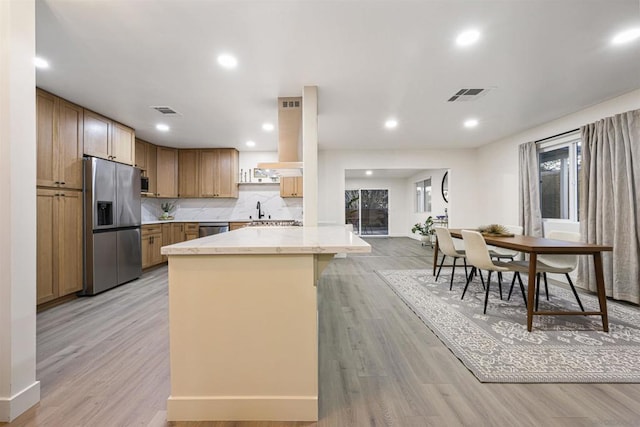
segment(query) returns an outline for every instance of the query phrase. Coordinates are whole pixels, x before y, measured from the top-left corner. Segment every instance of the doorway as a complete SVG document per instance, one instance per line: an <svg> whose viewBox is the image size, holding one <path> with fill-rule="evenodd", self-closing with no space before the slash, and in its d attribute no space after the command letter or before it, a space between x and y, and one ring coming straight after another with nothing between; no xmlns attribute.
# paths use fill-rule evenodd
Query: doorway
<svg viewBox="0 0 640 427"><path fill-rule="evenodd" d="M357 190L345 190L345 214L346 224L352 224L354 232L359 235L370 235L387 236L389 232L388 201L388 189L359 189Z"/></svg>

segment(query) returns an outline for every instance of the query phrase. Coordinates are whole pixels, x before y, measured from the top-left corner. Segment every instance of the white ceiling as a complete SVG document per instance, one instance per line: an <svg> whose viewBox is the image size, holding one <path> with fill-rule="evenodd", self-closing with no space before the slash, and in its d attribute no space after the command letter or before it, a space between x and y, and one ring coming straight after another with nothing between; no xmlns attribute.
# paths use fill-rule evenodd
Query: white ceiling
<svg viewBox="0 0 640 427"><path fill-rule="evenodd" d="M263 121L277 122L277 96L301 96L303 85L319 86L319 141L320 149L457 148L478 146L505 137L640 87L640 41L616 47L609 42L617 31L640 25L640 0L593 0L303 1L78 1L38 0L37 5L37 54L50 62L51 68L37 71L38 86L135 128L137 136L157 144L181 147L235 147L246 151L245 140L255 140L257 151L276 150L276 134L261 131ZM459 88L496 88L475 102L446 103ZM454 42L458 32L473 27L483 32L480 41L474 46L459 49ZM224 70L217 65L216 56L224 51L235 54L240 64L235 71ZM169 105L183 114L169 119L148 108L153 105ZM390 116L396 116L400 124L394 132L383 129L383 121ZM481 124L471 131L462 127L462 122L473 115ZM171 125L171 131L163 134L154 129L159 121Z"/></svg>

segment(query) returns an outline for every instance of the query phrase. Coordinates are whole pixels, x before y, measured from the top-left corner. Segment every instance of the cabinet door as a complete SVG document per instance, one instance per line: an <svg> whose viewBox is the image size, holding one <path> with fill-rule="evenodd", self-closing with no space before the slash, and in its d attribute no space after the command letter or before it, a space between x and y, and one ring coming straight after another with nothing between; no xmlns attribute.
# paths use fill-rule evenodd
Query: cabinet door
<svg viewBox="0 0 640 427"><path fill-rule="evenodd" d="M85 154L106 159L110 159L111 121L104 117L85 109L84 112L84 125L83 130L84 154Z"/></svg>
<svg viewBox="0 0 640 427"><path fill-rule="evenodd" d="M134 164L135 150L135 137L134 130L118 123L113 123L113 128L111 150L111 159L121 163L132 165Z"/></svg>
<svg viewBox="0 0 640 427"><path fill-rule="evenodd" d="M57 159L58 151L56 145L56 119L59 102L58 104L56 97L43 91L36 90L37 126L37 186L57 186L59 181L58 174Z"/></svg>
<svg viewBox="0 0 640 427"><path fill-rule="evenodd" d="M82 184L83 132L83 108L63 100L60 100L58 112L58 158L59 174L58 178L61 183L61 187L72 189L82 189Z"/></svg>
<svg viewBox="0 0 640 427"><path fill-rule="evenodd" d="M142 265L143 269L147 268L151 266L151 246L152 236L144 236L144 234L141 238L141 243Z"/></svg>
<svg viewBox="0 0 640 427"><path fill-rule="evenodd" d="M281 177L280 182L280 193L283 198L295 197L296 185L296 177Z"/></svg>
<svg viewBox="0 0 640 427"><path fill-rule="evenodd" d="M150 249L150 261L151 265L155 265L159 264L163 262L163 258L161 254L162 240L162 234L156 234L152 236L151 235L152 239Z"/></svg>
<svg viewBox="0 0 640 427"><path fill-rule="evenodd" d="M234 149L220 149L218 156L218 170L216 175L217 181L217 193L219 197L238 197L238 188L237 184L238 174L238 152Z"/></svg>
<svg viewBox="0 0 640 427"><path fill-rule="evenodd" d="M146 154L147 158L146 163L146 175L149 179L149 193L156 195L157 193L157 149L155 145L151 144L146 144Z"/></svg>
<svg viewBox="0 0 640 427"><path fill-rule="evenodd" d="M178 155L178 184L179 188L178 195L180 197L199 197L200 192L198 186L199 176L199 150L179 150Z"/></svg>
<svg viewBox="0 0 640 427"><path fill-rule="evenodd" d="M62 296L82 290L83 283L82 274L82 261L83 257L82 248L82 192L78 191L62 191L58 197L58 231L60 235L57 253L59 254L58 259L58 296Z"/></svg>
<svg viewBox="0 0 640 427"><path fill-rule="evenodd" d="M177 155L177 150L164 147L157 147L157 197L177 197L178 192L177 173L178 162Z"/></svg>
<svg viewBox="0 0 640 427"><path fill-rule="evenodd" d="M147 169L147 148L148 144L147 143L136 138L135 141L135 161L134 165L144 171L148 170Z"/></svg>
<svg viewBox="0 0 640 427"><path fill-rule="evenodd" d="M58 294L56 278L57 274L57 260L58 254L57 247L58 243L57 224L58 219L57 198L58 190L51 190L37 189L37 251L36 255L37 263L37 305L55 299Z"/></svg>
<svg viewBox="0 0 640 427"><path fill-rule="evenodd" d="M185 236L184 223L172 223L171 226L171 244L179 243L185 241Z"/></svg>
<svg viewBox="0 0 640 427"><path fill-rule="evenodd" d="M219 155L219 150L201 150L200 155L200 186L200 197L216 197L217 192L216 179L217 167Z"/></svg>
<svg viewBox="0 0 640 427"><path fill-rule="evenodd" d="M167 246L172 244L172 224L165 223L167 224L162 224L162 246ZM162 255L162 262L168 261L167 260L167 256Z"/></svg>
<svg viewBox="0 0 640 427"><path fill-rule="evenodd" d="M299 176L301 177L295 177L295 191L296 197L303 197L303 177Z"/></svg>

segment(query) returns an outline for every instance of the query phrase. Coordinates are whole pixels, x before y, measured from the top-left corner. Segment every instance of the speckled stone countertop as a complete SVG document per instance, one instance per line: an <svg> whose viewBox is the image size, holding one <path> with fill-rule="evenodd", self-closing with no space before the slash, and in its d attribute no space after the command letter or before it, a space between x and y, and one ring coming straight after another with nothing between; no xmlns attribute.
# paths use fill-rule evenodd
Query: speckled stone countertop
<svg viewBox="0 0 640 427"><path fill-rule="evenodd" d="M224 254L296 254L367 253L371 251L370 245L343 226L331 226L305 227L247 227L234 231L201 238L163 247L162 255L201 255Z"/></svg>

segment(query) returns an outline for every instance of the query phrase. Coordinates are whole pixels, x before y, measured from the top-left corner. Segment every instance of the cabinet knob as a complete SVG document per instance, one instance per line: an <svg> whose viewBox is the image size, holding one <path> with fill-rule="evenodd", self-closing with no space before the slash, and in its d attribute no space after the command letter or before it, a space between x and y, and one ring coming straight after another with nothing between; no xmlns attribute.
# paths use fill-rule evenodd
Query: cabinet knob
<svg viewBox="0 0 640 427"><path fill-rule="evenodd" d="M65 185L67 183L63 182L60 182L61 185Z"/></svg>

